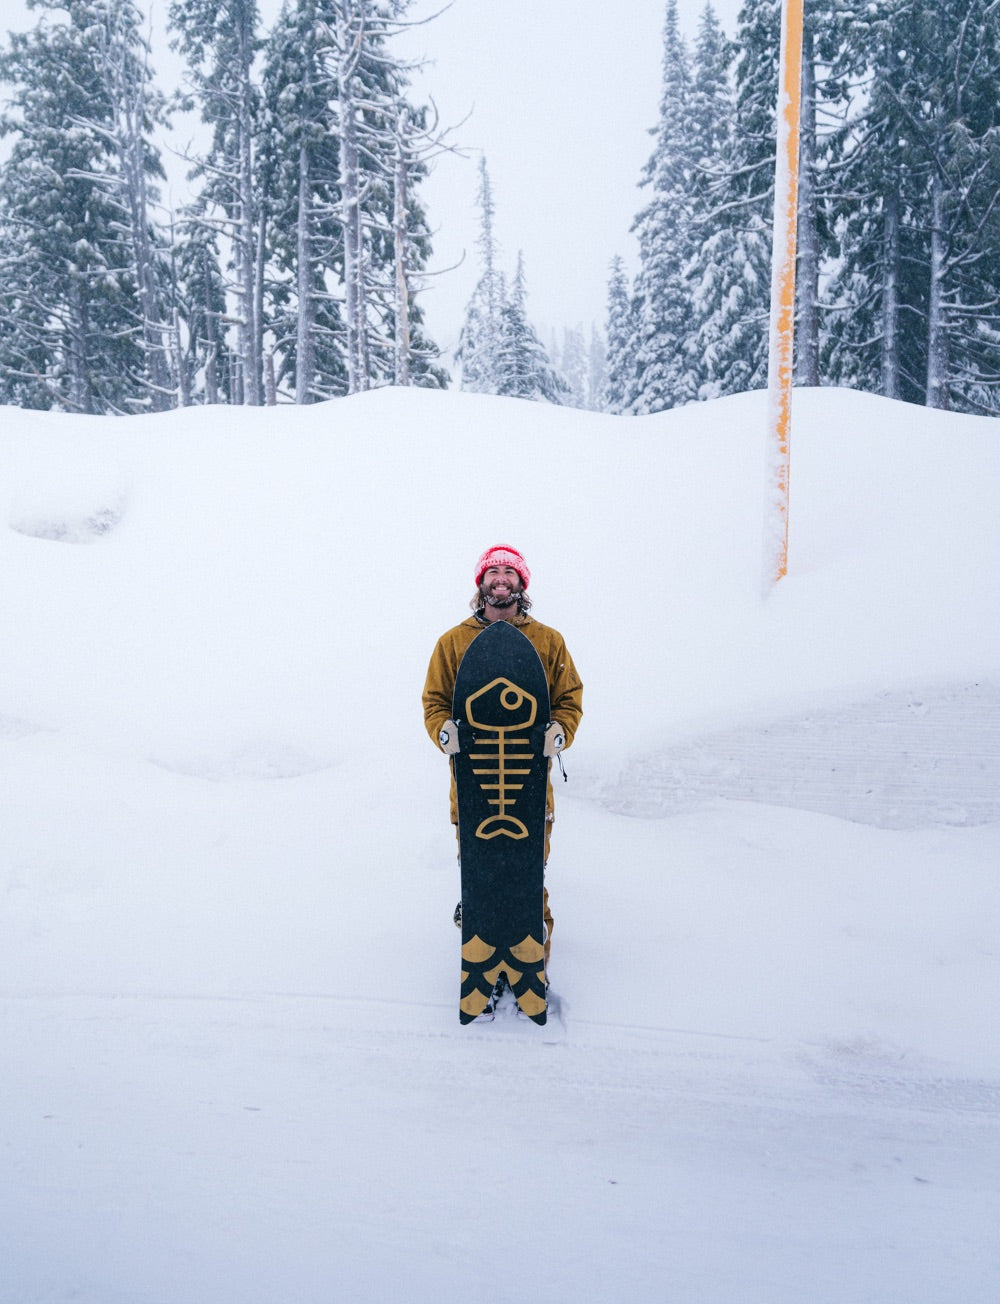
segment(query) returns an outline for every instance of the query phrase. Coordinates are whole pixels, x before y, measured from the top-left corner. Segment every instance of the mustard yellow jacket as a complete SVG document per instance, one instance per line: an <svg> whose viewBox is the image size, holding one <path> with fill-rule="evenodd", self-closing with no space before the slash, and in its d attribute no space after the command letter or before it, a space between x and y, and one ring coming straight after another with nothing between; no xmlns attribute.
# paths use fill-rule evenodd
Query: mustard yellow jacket
<svg viewBox="0 0 1000 1304"><path fill-rule="evenodd" d="M568 747L572 742L582 716L582 683L561 634L526 614L513 618L512 623L532 642L545 670L550 696L550 717L562 726ZM458 665L472 641L486 626L473 615L448 631L438 641L431 656L423 693L423 702L425 726L432 741L439 747L439 734L443 725L452 715L454 686ZM451 805L452 823L458 823L454 787L452 782ZM553 796L550 782L547 797L547 814L550 820L553 812Z"/></svg>

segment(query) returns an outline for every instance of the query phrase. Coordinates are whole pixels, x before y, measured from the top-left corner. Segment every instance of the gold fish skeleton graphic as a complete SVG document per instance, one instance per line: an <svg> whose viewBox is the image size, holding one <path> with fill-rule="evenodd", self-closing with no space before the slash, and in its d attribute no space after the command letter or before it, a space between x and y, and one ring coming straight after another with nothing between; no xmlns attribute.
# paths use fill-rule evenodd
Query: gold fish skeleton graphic
<svg viewBox="0 0 1000 1304"><path fill-rule="evenodd" d="M524 786L520 781L530 774L530 764L535 758L527 732L536 721L538 705L536 698L505 677L498 677L466 699L465 707L466 719L475 732L475 750L468 754L481 791L492 794L487 800L497 811L481 822L475 832L475 837L487 841L500 836L520 840L529 837L528 827L510 811Z"/></svg>

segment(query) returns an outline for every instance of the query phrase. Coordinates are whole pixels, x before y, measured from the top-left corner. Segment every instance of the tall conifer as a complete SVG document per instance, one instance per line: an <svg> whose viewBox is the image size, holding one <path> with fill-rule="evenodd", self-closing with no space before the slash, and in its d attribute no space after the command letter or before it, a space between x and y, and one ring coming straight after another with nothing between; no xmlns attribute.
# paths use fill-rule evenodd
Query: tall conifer
<svg viewBox="0 0 1000 1304"><path fill-rule="evenodd" d="M3 401L35 407L57 406L81 412L127 411L166 406L174 400L165 329L164 249L152 220L156 178L163 176L159 156L148 139L154 122L163 117L162 102L153 89L139 13L130 0L34 0L43 17L32 31L12 34L0 58L0 77L12 87L11 110L0 121L2 132L12 137L10 155L0 174L0 391Z"/></svg>

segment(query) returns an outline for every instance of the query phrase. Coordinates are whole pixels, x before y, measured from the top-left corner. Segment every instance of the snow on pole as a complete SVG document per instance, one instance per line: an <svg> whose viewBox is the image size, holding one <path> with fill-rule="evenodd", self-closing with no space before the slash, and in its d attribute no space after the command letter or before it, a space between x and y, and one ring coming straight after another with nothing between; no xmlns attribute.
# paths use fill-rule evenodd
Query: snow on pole
<svg viewBox="0 0 1000 1304"><path fill-rule="evenodd" d="M787 573L791 411L794 341L796 241L803 8L803 0L782 0L779 87L776 117L776 147L768 381L768 437L767 441L764 543L764 577L765 593Z"/></svg>

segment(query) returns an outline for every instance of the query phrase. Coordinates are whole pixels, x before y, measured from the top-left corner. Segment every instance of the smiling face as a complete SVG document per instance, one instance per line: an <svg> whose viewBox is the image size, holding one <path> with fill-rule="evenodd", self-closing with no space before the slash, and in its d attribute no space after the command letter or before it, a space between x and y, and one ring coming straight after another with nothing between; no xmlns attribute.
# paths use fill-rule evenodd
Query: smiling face
<svg viewBox="0 0 1000 1304"><path fill-rule="evenodd" d="M516 570L508 566L492 566L485 571L480 582L480 588L487 605L496 609L504 609L515 603L521 590L521 578Z"/></svg>

